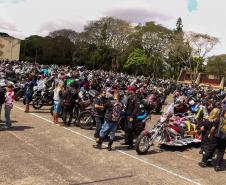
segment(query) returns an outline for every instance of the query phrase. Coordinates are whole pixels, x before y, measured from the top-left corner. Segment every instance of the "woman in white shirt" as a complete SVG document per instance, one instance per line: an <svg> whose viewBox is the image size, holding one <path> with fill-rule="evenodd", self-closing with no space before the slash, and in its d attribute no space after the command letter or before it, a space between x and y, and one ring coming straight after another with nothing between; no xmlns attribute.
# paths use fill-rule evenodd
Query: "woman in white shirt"
<svg viewBox="0 0 226 185"><path fill-rule="evenodd" d="M53 120L55 124L58 124L58 118L61 111L62 99L63 89L64 85L63 82L59 82L55 89L54 90L54 98L53 96L54 102L53 116Z"/></svg>

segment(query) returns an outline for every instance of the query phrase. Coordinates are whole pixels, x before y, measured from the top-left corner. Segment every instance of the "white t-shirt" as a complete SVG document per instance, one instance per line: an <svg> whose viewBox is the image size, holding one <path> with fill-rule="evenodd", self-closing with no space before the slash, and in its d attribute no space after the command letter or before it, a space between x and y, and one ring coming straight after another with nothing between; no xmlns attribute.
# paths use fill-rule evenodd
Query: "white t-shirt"
<svg viewBox="0 0 226 185"><path fill-rule="evenodd" d="M14 100L14 92L13 91L9 92L10 91L6 92L5 99L5 105L13 106Z"/></svg>

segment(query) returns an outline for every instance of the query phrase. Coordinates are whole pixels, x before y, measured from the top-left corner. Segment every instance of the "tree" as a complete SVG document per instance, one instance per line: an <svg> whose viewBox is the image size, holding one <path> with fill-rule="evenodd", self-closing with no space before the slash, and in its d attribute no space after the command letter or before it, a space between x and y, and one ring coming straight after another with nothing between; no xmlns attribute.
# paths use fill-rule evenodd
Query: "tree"
<svg viewBox="0 0 226 185"><path fill-rule="evenodd" d="M148 59L147 69L148 69L147 73L148 73L152 72L154 77L158 77L162 75L161 74L165 69L166 64L165 66L166 59L168 55L168 47L167 47L171 37L172 31L160 25L158 25L153 22L147 22L145 25L140 28L139 29L139 33L141 40L141 45L143 49L144 49L147 55Z"/></svg>
<svg viewBox="0 0 226 185"><path fill-rule="evenodd" d="M214 74L219 76L223 75L226 76L226 59L225 55L221 56L211 57L208 59L207 67L206 65L206 71L211 74Z"/></svg>
<svg viewBox="0 0 226 185"><path fill-rule="evenodd" d="M178 33L182 33L183 31L183 25L181 17L180 16L177 20L176 27L176 32Z"/></svg>
<svg viewBox="0 0 226 185"><path fill-rule="evenodd" d="M192 55L200 60L194 60L194 66L193 70L194 74L198 74L200 66L204 64L202 63L206 60L207 54L211 52L214 47L219 41L219 39L215 37L205 34L190 32L185 35L185 38L190 45L192 49Z"/></svg>
<svg viewBox="0 0 226 185"><path fill-rule="evenodd" d="M57 30L50 33L49 32L49 37L56 38L54 37L58 37L60 36L68 39L72 42L75 43L77 41L78 33L76 31L69 29L60 29L62 30Z"/></svg>
<svg viewBox="0 0 226 185"><path fill-rule="evenodd" d="M4 46L4 45L0 43L0 58L3 54L3 51L1 50Z"/></svg>
<svg viewBox="0 0 226 185"><path fill-rule="evenodd" d="M127 61L124 66L125 69L131 69L135 71L135 75L137 75L139 71L139 70L143 70L143 66L144 68L147 64L147 57L144 51L144 50L139 49L135 49L129 56Z"/></svg>
<svg viewBox="0 0 226 185"><path fill-rule="evenodd" d="M105 47L112 48L113 56L111 63L112 63L112 69L115 70L119 70L121 66L120 61L120 57L125 51L128 45L129 41L129 37L132 32L132 28L130 24L126 21L119 19L118 19L111 17L104 17L97 21L93 21L88 24L84 29L84 34L83 32L80 36L82 37L81 40L86 42L90 44L94 44L98 47Z"/></svg>
<svg viewBox="0 0 226 185"><path fill-rule="evenodd" d="M21 42L21 52L20 59L22 60L26 60L29 58L30 61L34 62L38 62L44 64L64 64L71 65L72 63L72 57L74 49L74 45L69 39L59 36L54 38L48 37L42 37L38 36L34 35L36 36L31 36L27 38Z"/></svg>
<svg viewBox="0 0 226 185"><path fill-rule="evenodd" d="M182 68L183 69L187 69L190 71L190 75L193 79L194 78L193 74L191 70L192 66L192 49L189 42L188 41L184 39L184 34L182 20L181 18L178 18L176 25L176 29L174 31L170 41L168 45L169 52L168 58L168 62L170 66L168 77L171 77L175 79L177 78Z"/></svg>

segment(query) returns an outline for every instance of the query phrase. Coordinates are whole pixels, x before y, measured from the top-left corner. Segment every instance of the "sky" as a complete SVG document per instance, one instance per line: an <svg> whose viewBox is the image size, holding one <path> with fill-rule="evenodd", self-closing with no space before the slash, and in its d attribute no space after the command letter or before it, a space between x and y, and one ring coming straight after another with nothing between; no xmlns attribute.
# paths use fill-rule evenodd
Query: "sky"
<svg viewBox="0 0 226 185"><path fill-rule="evenodd" d="M182 18L185 31L190 31L212 35L220 39L220 42L209 55L214 55L226 53L226 13L225 9L226 5L226 0L0 0L0 32L6 32L13 36L22 39L28 36L36 34L43 36L54 30L66 28L78 31L82 31L84 26L90 21L98 19L105 16L112 16L130 21L132 23L144 23L148 21L154 21L157 23L172 29L175 28L176 21L178 17Z"/></svg>

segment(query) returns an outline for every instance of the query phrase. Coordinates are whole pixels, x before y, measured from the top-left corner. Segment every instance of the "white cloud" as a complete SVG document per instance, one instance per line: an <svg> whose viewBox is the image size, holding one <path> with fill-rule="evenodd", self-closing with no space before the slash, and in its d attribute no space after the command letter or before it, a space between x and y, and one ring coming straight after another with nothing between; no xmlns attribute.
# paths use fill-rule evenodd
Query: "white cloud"
<svg viewBox="0 0 226 185"><path fill-rule="evenodd" d="M7 31L8 33L22 37L28 36L34 34L46 35L49 31L53 31L54 29L69 28L81 31L84 25L90 20L95 20L103 16L112 15L132 21L138 22L153 21L174 29L177 17L182 17L185 30L189 31L206 33L218 37L222 43L211 53L215 54L226 53L226 30L225 23L226 11L224 10L226 2L222 0L198 0L198 6L196 10L191 12L188 11L188 0L16 0L18 1L10 0L0 0L0 27L0 31Z"/></svg>

